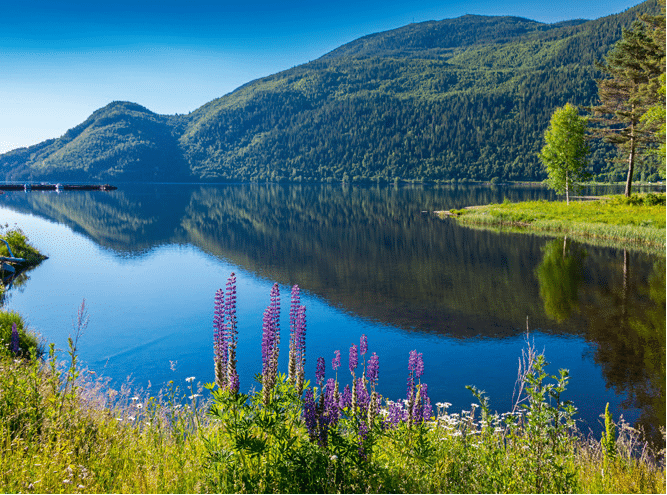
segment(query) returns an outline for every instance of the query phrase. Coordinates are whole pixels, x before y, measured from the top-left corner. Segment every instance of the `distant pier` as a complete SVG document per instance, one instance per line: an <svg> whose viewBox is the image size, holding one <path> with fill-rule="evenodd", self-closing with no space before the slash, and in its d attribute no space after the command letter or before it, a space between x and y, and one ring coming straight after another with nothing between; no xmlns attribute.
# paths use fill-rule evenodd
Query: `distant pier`
<svg viewBox="0 0 667 495"><path fill-rule="evenodd" d="M0 191L52 191L75 190L89 191L94 190L107 191L116 190L118 187L107 184L68 184L34 183L25 183L23 184L0 184Z"/></svg>

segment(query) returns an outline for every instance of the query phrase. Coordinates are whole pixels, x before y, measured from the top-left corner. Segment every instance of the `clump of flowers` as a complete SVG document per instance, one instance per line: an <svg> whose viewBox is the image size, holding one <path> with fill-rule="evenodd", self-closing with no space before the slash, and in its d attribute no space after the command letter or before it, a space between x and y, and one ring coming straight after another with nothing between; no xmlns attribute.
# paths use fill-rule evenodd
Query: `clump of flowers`
<svg viewBox="0 0 667 495"><path fill-rule="evenodd" d="M430 400L428 396L428 388L427 384L421 382L421 377L424 372L424 367L422 354L414 350L409 353L408 369L407 392L407 400L393 402L388 400L385 416L385 424L390 427L396 427L402 423L406 423L409 427L430 420L433 412Z"/></svg>
<svg viewBox="0 0 667 495"><path fill-rule="evenodd" d="M298 414L302 416L311 441L323 448L328 448L331 433L335 432L337 441L347 442L347 452L356 452L357 461L368 461L372 452L374 443L383 430L404 423L410 428L417 423L421 429L432 413L427 385L421 382L424 366L422 355L413 350L409 353L407 400L396 402L387 401L387 408L382 411L383 419L379 419L382 399L378 392L380 361L376 352L369 354L368 337L362 334L359 343L350 345L348 366L352 382L343 387L339 384L338 370L341 366L341 351L336 349L331 365L336 377L327 379L325 358L317 357L315 369L315 386L305 390L304 372L306 357L306 307L301 304L299 287L295 284L291 290L289 360L286 383L279 382L278 365L280 338L280 297L278 283L271 288L269 305L264 312L262 330L262 391L251 402L261 403L267 411L287 411L286 406L292 400ZM236 394L236 399L219 397L220 405L226 400L246 400L248 396L239 396L238 376L236 369L237 324L236 319L236 277L231 274L224 293L221 289L216 292L214 318L214 344L216 383L221 391L228 390ZM228 406L219 406L214 413L225 418L226 407L247 408L251 403L224 403ZM295 390L297 395L289 400L283 391Z"/></svg>

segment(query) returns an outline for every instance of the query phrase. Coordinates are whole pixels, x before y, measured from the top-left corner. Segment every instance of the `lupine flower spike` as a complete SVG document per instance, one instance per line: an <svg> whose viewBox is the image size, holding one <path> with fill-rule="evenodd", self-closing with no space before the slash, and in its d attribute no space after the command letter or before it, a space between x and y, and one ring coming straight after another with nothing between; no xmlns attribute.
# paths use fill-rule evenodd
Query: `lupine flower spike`
<svg viewBox="0 0 667 495"><path fill-rule="evenodd" d="M264 312L263 323L262 352L263 369L262 374L263 398L264 404L268 405L272 391L275 385L277 377L277 368L279 351L280 333L279 325L280 305L278 284L276 282L271 291L270 300L270 304Z"/></svg>
<svg viewBox="0 0 667 495"><path fill-rule="evenodd" d="M366 367L365 356L367 352L368 348L368 343L367 338L365 334L362 334L362 335L360 339L359 354L361 355L362 359L361 359L364 370L362 373L364 380L366 379L365 373Z"/></svg>
<svg viewBox="0 0 667 495"><path fill-rule="evenodd" d="M333 397L334 401L337 405L340 401L339 388L339 384L337 378L337 370L340 366L340 351L336 349L334 358L332 361L332 368L335 373L335 381Z"/></svg>
<svg viewBox="0 0 667 495"><path fill-rule="evenodd" d="M294 285L291 292L290 323L290 342L289 353L288 376L288 382L296 387L299 397L303 391L305 360L305 337L306 327L305 306L300 305L300 291L298 286Z"/></svg>
<svg viewBox="0 0 667 495"><path fill-rule="evenodd" d="M296 358L296 386L297 394L301 397L305 380L306 347L306 307L302 305L298 308L297 317L297 337L296 339L298 352Z"/></svg>
<svg viewBox="0 0 667 495"><path fill-rule="evenodd" d="M236 394L239 389L239 380L236 368L237 323L236 316L236 278L233 272L227 281L225 293L220 289L216 291L213 323L214 329L214 359L216 383L220 389L229 391Z"/></svg>
<svg viewBox="0 0 667 495"><path fill-rule="evenodd" d="M236 394L239 390L239 379L236 366L237 364L236 355L237 337L236 300L236 278L233 272L227 282L225 298L225 317L227 329L228 350L227 371L227 382L230 392Z"/></svg>
<svg viewBox="0 0 667 495"><path fill-rule="evenodd" d="M11 351L16 355L18 355L20 351L19 340L19 336L16 323L12 323L11 344Z"/></svg>
<svg viewBox="0 0 667 495"><path fill-rule="evenodd" d="M289 315L290 327L290 338L288 364L288 382L293 385L296 383L296 355L297 351L296 332L296 324L298 308L300 304L300 297L298 285L293 285L291 293L291 302Z"/></svg>
<svg viewBox="0 0 667 495"><path fill-rule="evenodd" d="M224 293L222 289L218 289L215 294L214 313L213 325L214 329L214 355L215 375L216 383L220 389L227 389L227 366L228 354L227 329L225 324L224 303Z"/></svg>

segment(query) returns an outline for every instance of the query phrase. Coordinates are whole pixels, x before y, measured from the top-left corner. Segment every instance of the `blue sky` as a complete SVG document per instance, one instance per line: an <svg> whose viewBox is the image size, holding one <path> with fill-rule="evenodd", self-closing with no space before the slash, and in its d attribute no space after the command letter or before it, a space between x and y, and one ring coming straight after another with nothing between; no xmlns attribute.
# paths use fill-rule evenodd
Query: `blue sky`
<svg viewBox="0 0 667 495"><path fill-rule="evenodd" d="M640 0L359 0L284 0L280 2L261 0L230 1L226 0L86 0L0 0L0 153L62 135L68 129L82 122L95 110L114 100L133 101L162 114L187 113L251 80L313 60L343 44L364 35L395 28L409 23L457 17L466 14L495 15L514 15L549 23L578 18L592 19L619 12L638 4Z"/></svg>

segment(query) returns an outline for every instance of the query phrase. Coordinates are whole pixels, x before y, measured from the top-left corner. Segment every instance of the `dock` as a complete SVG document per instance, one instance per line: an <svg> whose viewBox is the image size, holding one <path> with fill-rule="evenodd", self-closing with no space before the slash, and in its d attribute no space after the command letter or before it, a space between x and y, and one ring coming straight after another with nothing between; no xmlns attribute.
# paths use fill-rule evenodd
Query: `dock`
<svg viewBox="0 0 667 495"><path fill-rule="evenodd" d="M116 190L118 187L107 184L68 184L34 183L25 183L23 184L0 184L0 191L52 191L74 190L91 191L93 190L108 191Z"/></svg>

